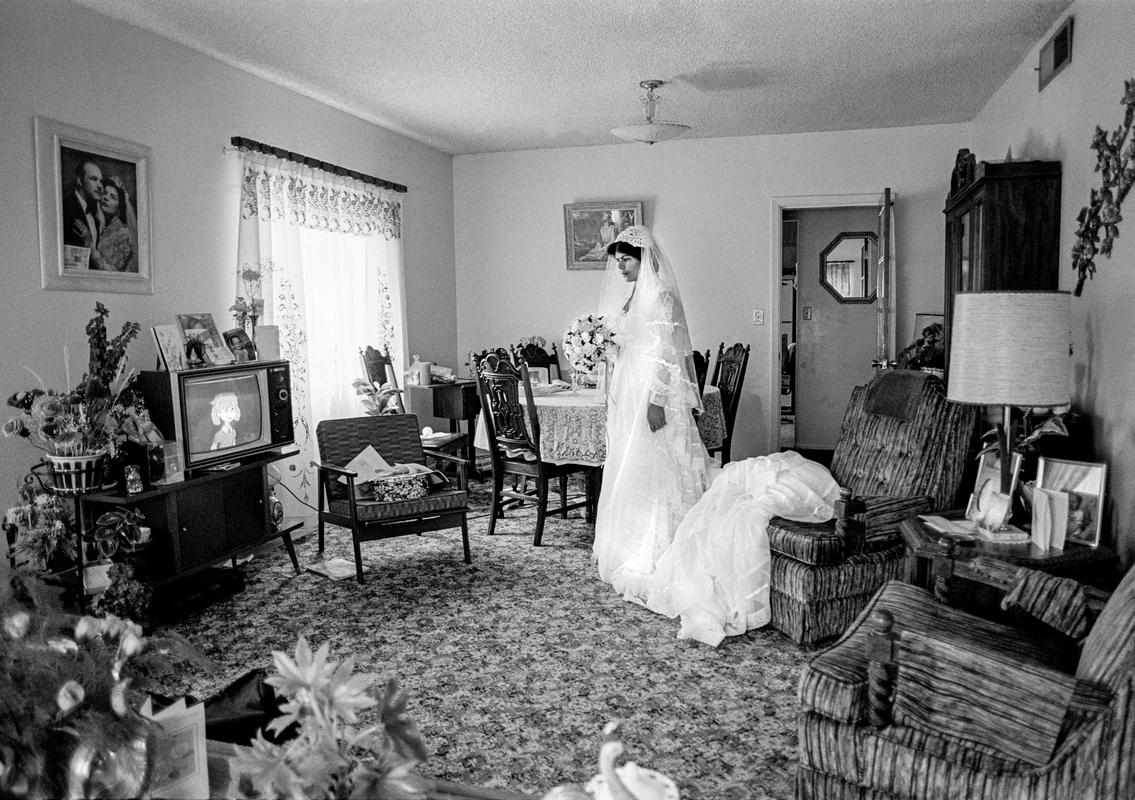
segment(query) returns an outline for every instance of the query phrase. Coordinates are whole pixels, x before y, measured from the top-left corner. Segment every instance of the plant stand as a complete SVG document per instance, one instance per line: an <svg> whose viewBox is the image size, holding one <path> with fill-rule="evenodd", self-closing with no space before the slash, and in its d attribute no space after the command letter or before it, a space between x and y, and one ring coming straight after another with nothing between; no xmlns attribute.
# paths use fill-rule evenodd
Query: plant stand
<svg viewBox="0 0 1135 800"><path fill-rule="evenodd" d="M76 532L76 565L74 569L74 579L70 578L70 569L48 580L59 585L77 587L79 611L84 612L88 609L84 548L87 529L82 500L83 496L101 490L106 463L105 453L97 456L47 456L46 464L51 480L42 485L56 495L74 498Z"/></svg>

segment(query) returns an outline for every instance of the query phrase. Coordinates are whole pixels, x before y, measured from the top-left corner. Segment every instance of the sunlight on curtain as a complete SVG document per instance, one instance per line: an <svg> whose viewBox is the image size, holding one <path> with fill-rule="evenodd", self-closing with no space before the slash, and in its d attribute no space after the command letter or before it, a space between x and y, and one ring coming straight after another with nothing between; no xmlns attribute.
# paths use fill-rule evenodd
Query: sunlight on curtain
<svg viewBox="0 0 1135 800"><path fill-rule="evenodd" d="M310 465L318 456L314 440L314 427L320 420L362 413L350 383L363 372L357 351L367 344L391 347L392 352L401 353L403 300L397 293L401 286L401 201L398 195L373 186L258 153L241 152L241 202L238 234L237 297L249 292L248 270L260 273L256 289L264 306L260 323L279 327L280 357L291 362L293 408L298 455L279 464L288 491L279 495L288 515L309 516L316 501L314 471Z"/></svg>
<svg viewBox="0 0 1135 800"><path fill-rule="evenodd" d="M376 339L377 301L369 275L365 239L323 231L301 229L299 237L300 257L307 305L310 406L313 426L325 419L359 415L361 409L351 382L363 373L357 349Z"/></svg>

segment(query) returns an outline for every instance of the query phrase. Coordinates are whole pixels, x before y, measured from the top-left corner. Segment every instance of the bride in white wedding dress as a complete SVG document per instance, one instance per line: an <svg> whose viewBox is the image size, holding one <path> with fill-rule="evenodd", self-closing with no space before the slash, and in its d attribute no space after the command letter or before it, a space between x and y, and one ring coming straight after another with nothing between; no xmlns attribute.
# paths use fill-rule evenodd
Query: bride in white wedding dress
<svg viewBox="0 0 1135 800"><path fill-rule="evenodd" d="M692 351L685 315L674 274L645 227L635 226L625 230L608 246L609 262L600 310L615 332L616 351L611 368L607 401L607 454L597 512L593 552L601 579L611 584L627 600L644 604L655 564L671 542L679 523L705 490L710 461L690 411L702 407L692 364Z"/></svg>
<svg viewBox="0 0 1135 800"><path fill-rule="evenodd" d="M678 638L691 638L717 647L725 636L738 635L770 621L770 555L766 529L773 515L813 523L831 519L839 488L826 468L791 451L729 463L723 470L709 459L691 412L701 407L685 315L674 274L646 228L637 225L622 232L608 248L609 264L601 311L614 330L617 348L608 385L607 454L596 519L593 552L601 579L611 584L624 598L670 617L682 617Z"/></svg>

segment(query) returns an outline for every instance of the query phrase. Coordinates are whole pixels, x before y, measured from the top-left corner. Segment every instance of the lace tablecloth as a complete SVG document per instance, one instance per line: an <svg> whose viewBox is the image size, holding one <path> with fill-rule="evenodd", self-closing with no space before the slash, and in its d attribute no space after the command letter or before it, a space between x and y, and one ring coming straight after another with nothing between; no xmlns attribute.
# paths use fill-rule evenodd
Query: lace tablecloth
<svg viewBox="0 0 1135 800"><path fill-rule="evenodd" d="M606 407L603 396L595 390L581 389L534 397L541 434L541 456L547 463L562 464L569 463L602 466L606 457ZM704 445L710 449L721 446L725 431L725 423L720 392L715 386L707 386L703 393L704 410L698 417L697 423ZM478 417L474 444L477 449L488 450L488 437L482 419Z"/></svg>

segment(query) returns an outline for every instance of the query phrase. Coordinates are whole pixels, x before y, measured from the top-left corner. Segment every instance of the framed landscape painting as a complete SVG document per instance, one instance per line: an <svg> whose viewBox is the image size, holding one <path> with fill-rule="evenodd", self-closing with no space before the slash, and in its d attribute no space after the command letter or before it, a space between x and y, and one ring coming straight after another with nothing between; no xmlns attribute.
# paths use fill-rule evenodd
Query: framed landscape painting
<svg viewBox="0 0 1135 800"><path fill-rule="evenodd" d="M1101 535L1107 465L1102 463L1081 462L1039 457L1036 480L1037 488L1067 493L1068 497L1068 513L1066 532L1066 540L1088 545L1093 547L1098 546Z"/></svg>
<svg viewBox="0 0 1135 800"><path fill-rule="evenodd" d="M603 202L564 204L567 269L605 269L607 261L606 247L626 228L643 224L642 201L611 201Z"/></svg>
<svg viewBox="0 0 1135 800"><path fill-rule="evenodd" d="M150 148L38 116L34 120L42 289L144 294L153 294L150 229L149 172Z"/></svg>

